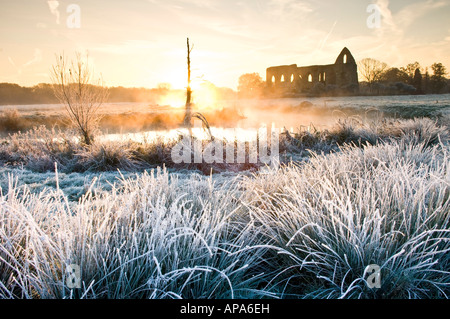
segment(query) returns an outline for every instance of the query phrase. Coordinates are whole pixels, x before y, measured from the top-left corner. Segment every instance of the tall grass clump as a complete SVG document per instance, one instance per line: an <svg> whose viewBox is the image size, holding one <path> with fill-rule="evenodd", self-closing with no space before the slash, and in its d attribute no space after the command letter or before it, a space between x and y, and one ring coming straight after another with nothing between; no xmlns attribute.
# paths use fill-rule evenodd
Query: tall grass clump
<svg viewBox="0 0 450 319"><path fill-rule="evenodd" d="M0 144L0 161L15 166L22 166L34 171L40 172L51 171L54 169L54 163L57 162L59 167L69 169L74 163L75 154L80 147L77 141L69 131L63 131L56 128L48 129L44 126L38 126L24 133L20 132L12 134Z"/></svg>
<svg viewBox="0 0 450 319"><path fill-rule="evenodd" d="M0 131L4 131L9 132L17 131L21 129L25 126L23 118L22 118L17 110L18 109L4 109L0 114Z"/></svg>
<svg viewBox="0 0 450 319"><path fill-rule="evenodd" d="M258 283L265 274L257 267L259 259L265 252L263 248L252 254L235 252L245 245L252 245L256 240L256 234L248 225L242 224L244 211L238 204L240 195L235 186L225 183L216 187L211 179L193 176L181 179L162 171L144 174L135 180L124 180L106 196L88 194L77 204L69 203L60 190L44 192L34 195L28 192L19 195L14 186L10 185L8 193L0 196L0 298L236 298L264 296L266 292L258 290ZM66 281L66 271L69 264L78 264L81 268L81 289L71 289Z"/></svg>
<svg viewBox="0 0 450 319"><path fill-rule="evenodd" d="M250 190L247 200L251 218L257 221L266 234L266 242L273 246L273 266L277 275L267 284L267 289L275 291L285 297L318 298L448 298L450 291L450 231L449 227L450 199L450 167L448 145L437 145L426 148L426 143L412 144L404 140L360 148L346 146L340 152L325 156L313 155L310 161L299 166L291 165L277 171L247 179L244 186ZM369 289L366 283L365 268L373 263L381 267L381 289Z"/></svg>

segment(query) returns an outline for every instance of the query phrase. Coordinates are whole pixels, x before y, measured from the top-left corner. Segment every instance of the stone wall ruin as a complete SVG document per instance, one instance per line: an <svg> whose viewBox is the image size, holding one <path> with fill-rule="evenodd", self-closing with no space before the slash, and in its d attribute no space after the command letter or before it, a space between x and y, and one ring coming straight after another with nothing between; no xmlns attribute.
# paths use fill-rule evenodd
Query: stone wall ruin
<svg viewBox="0 0 450 319"><path fill-rule="evenodd" d="M337 58L334 64L324 65L318 65L299 67L295 64L270 67L266 69L266 83L268 87L272 92L287 93L311 93L319 82L324 89L332 87L339 89L346 89L350 88L353 90L358 90L358 82L357 65L355 60L350 51L345 47Z"/></svg>

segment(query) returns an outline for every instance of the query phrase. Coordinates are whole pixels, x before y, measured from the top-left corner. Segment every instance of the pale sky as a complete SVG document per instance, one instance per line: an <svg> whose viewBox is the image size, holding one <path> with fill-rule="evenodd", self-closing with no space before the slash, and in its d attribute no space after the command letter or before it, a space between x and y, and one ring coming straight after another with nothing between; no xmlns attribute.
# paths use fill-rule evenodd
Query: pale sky
<svg viewBox="0 0 450 319"><path fill-rule="evenodd" d="M49 71L55 59L55 54L64 53L70 57L77 51L88 52L97 73L101 73L107 86L144 87L156 87L158 83L169 82L176 88L183 88L186 80L186 37L194 44L191 60L194 81L207 80L217 85L236 89L239 76L245 73L258 72L264 80L266 67L287 64L308 65L333 63L343 47L348 47L358 61L368 56L398 67L417 60L424 67L440 61L450 70L450 0L344 0L340 1L306 0L132 0L125 1L107 0L52 0L0 0L0 82L11 82L26 86L50 82ZM377 4L381 14L380 28L369 28L366 21L372 13L366 12L369 4ZM67 21L74 23L74 11L67 11L72 3L80 7L80 28L69 28Z"/></svg>

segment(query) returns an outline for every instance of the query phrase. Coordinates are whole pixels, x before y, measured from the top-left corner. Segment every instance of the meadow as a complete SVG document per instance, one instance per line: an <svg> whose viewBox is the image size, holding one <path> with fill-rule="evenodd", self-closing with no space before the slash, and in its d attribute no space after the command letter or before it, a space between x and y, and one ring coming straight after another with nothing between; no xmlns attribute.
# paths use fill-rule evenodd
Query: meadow
<svg viewBox="0 0 450 319"><path fill-rule="evenodd" d="M98 139L90 146L80 145L69 130L42 126L23 132L10 133L0 143L0 298L336 298L448 298L450 291L450 160L450 138L448 116L432 114L391 117L379 113L364 119L361 114L350 114L319 130L313 124L280 134L280 168L270 169L261 164L174 164L169 152L177 140L123 140ZM366 266L377 264L381 270L381 288L368 288ZM67 281L67 270L72 263L80 267L81 289L72 289Z"/></svg>

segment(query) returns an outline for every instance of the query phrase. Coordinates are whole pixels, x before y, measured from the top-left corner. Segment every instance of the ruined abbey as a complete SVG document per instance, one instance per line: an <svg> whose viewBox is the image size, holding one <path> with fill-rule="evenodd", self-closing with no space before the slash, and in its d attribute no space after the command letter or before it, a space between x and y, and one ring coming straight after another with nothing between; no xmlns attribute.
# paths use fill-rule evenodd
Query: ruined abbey
<svg viewBox="0 0 450 319"><path fill-rule="evenodd" d="M324 65L318 65L299 67L296 64L271 67L267 68L266 73L266 83L268 87L272 92L283 93L310 93L319 88L324 91L332 88L335 90L358 90L358 84L357 65L355 59L347 48L344 48L337 58L334 64Z"/></svg>

